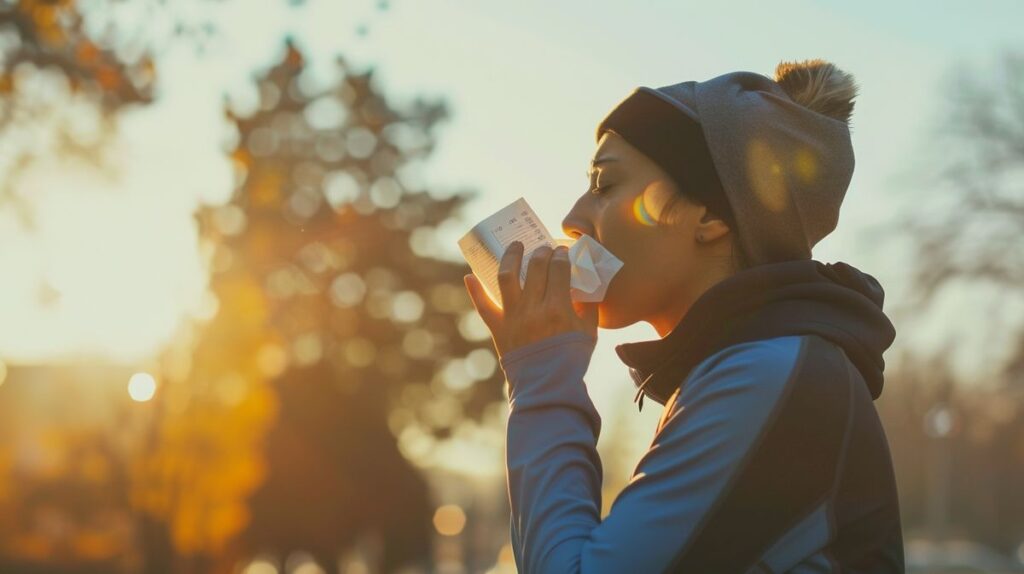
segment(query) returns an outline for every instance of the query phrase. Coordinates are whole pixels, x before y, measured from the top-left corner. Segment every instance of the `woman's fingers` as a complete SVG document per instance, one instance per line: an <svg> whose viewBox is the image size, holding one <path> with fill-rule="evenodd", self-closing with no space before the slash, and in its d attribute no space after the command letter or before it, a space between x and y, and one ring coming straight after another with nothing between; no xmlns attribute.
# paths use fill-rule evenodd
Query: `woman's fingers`
<svg viewBox="0 0 1024 574"><path fill-rule="evenodd" d="M516 240L506 250L499 265L498 280L502 308L507 310L515 306L521 296L521 288L519 279L523 255L523 244Z"/></svg>
<svg viewBox="0 0 1024 574"><path fill-rule="evenodd" d="M555 250L550 262L547 290L545 295L547 303L557 316L565 315L571 325L581 329L585 332L596 335L598 320L598 304L578 302L571 299L571 264L569 260L567 247L561 246Z"/></svg>
<svg viewBox="0 0 1024 574"><path fill-rule="evenodd" d="M491 332L495 333L500 326L500 322L502 315L502 310L492 300L488 295L483 285L477 277L473 274L464 275L464 282L473 304L478 313Z"/></svg>
<svg viewBox="0 0 1024 574"><path fill-rule="evenodd" d="M568 249L564 246L560 246L555 249L550 262L545 298L553 306L567 310L571 308L570 288L571 272L571 267L568 256Z"/></svg>
<svg viewBox="0 0 1024 574"><path fill-rule="evenodd" d="M552 248L545 246L541 246L532 252L528 265L526 281L522 294L522 299L538 304L542 302L544 298L548 279L548 268L553 252Z"/></svg>

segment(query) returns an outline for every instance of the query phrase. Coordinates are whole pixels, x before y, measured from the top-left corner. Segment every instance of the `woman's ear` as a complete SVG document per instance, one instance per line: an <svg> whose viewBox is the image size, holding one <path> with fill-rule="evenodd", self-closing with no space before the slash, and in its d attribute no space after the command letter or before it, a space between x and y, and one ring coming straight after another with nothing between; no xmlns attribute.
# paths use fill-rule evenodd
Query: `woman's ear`
<svg viewBox="0 0 1024 574"><path fill-rule="evenodd" d="M730 233L730 229L723 219L708 210L706 206L700 206L701 211L699 220L695 228L695 239L700 243L710 243Z"/></svg>

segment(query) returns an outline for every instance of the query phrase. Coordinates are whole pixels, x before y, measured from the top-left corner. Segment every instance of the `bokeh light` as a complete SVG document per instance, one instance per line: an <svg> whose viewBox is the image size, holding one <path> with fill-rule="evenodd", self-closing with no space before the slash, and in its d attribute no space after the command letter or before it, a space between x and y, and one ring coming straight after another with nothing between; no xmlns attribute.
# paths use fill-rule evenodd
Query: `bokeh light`
<svg viewBox="0 0 1024 574"><path fill-rule="evenodd" d="M424 302L421 296L412 290L399 292L391 301L392 305L391 316L394 321L406 323L411 323L419 320L423 313L424 309Z"/></svg>
<svg viewBox="0 0 1024 574"><path fill-rule="evenodd" d="M430 331L421 328L408 331L405 335L402 342L402 349L409 357L421 359L429 356L432 352L434 348L434 337Z"/></svg>
<svg viewBox="0 0 1024 574"><path fill-rule="evenodd" d="M332 282L331 289L331 299L337 306L346 307L356 305L362 300L366 292L366 286L363 280L358 274L349 272L339 276Z"/></svg>
<svg viewBox="0 0 1024 574"><path fill-rule="evenodd" d="M466 523L466 514L460 506L452 504L448 504L439 507L435 512L433 522L436 529L441 535L448 536L458 536L463 530Z"/></svg>
<svg viewBox="0 0 1024 574"><path fill-rule="evenodd" d="M243 574L279 574L278 568L270 561L263 559L257 559L248 564L243 571Z"/></svg>
<svg viewBox="0 0 1024 574"><path fill-rule="evenodd" d="M155 378L148 373L140 372L135 374L130 377L128 385L128 392L130 397L137 402L145 402L151 400L154 396L156 391L157 385Z"/></svg>
<svg viewBox="0 0 1024 574"><path fill-rule="evenodd" d="M258 367L263 374L269 377L275 377L281 374L287 367L289 362L287 352L280 345L273 343L267 343L258 350L256 357L256 362Z"/></svg>
<svg viewBox="0 0 1024 574"><path fill-rule="evenodd" d="M480 348L472 351L467 355L465 362L465 368L468 374L475 379L482 380L489 378L494 374L497 366L497 360L492 350L487 348Z"/></svg>
<svg viewBox="0 0 1024 574"><path fill-rule="evenodd" d="M324 569L317 564L314 557L310 554L306 552L294 552L287 557L284 567L284 574L325 574Z"/></svg>

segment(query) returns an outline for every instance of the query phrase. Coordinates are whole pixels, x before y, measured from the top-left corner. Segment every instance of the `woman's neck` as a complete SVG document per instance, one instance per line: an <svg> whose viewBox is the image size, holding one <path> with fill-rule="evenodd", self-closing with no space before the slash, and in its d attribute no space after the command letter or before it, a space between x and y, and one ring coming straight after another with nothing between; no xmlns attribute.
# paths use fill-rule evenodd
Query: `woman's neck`
<svg viewBox="0 0 1024 574"><path fill-rule="evenodd" d="M667 335L681 322L695 302L710 288L721 281L733 275L736 271L732 265L723 266L711 265L706 268L707 272L679 295L675 297L669 306L646 321L654 327L659 336L663 338Z"/></svg>

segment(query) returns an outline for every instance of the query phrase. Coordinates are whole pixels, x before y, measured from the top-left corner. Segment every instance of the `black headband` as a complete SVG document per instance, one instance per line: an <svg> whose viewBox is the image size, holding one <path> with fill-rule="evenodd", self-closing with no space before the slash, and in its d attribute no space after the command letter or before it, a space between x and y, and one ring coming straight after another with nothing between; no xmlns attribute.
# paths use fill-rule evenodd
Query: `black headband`
<svg viewBox="0 0 1024 574"><path fill-rule="evenodd" d="M597 129L597 139L606 131L613 131L650 158L672 177L682 193L699 201L715 214L723 219L731 229L736 229L733 213L714 165L701 125L677 107L655 95L640 88L623 101L605 117Z"/></svg>

